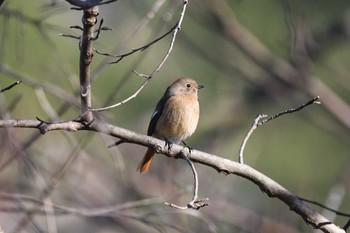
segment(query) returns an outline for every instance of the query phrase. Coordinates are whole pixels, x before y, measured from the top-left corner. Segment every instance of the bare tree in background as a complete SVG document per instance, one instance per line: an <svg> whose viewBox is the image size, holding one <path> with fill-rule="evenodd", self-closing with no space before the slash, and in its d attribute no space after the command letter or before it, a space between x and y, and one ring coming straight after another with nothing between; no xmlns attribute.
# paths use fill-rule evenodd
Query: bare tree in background
<svg viewBox="0 0 350 233"><path fill-rule="evenodd" d="M333 90L313 69L313 65L332 44L348 38L349 21L345 17L315 32L310 32L302 19L296 18L288 1L280 1L278 6L282 13L289 36L287 41L288 53L287 58L277 54L240 23L228 1L212 0L204 2L158 0L150 2L131 1L125 5L115 0L67 0L46 2L43 15L34 17L22 9L15 9L6 1L0 12L4 22L1 36L0 93L1 120L0 142L1 202L0 225L4 232L224 232L240 231L255 232L305 232L307 224L324 232L345 232L349 225L347 211L338 210L342 203L349 202L346 198L349 161L345 162L338 179L329 189L326 204L300 197L270 177L248 165L253 153L244 150L254 143L249 141L257 128L268 122L267 128L273 125L271 120L293 113L292 118L307 106L305 118L325 132L347 139L350 126L350 108L345 96ZM163 141L136 132L133 127L143 128L149 117L145 106L136 102L144 98L144 93L149 91L162 94L155 83L169 84L169 78L162 78L177 73L176 68L170 69L172 61L182 51L180 58L192 68L194 61L185 59L189 53L195 54L222 72L222 77L198 79L216 85L224 85L217 95L225 98L219 99L214 96L199 98L204 110L201 117L206 123L206 132L201 132L207 141L197 141L205 148L201 150L190 150L175 144L170 151ZM284 204L278 215L291 220L286 222L259 214L232 201L240 196L249 196L236 180L237 176L254 184L257 197L260 190ZM169 165L155 167L155 173L142 176L136 173L136 162L145 147L154 147L158 153L174 158L185 158L191 167L172 159L164 159L158 162ZM215 147L219 140L221 147L232 144L229 132L236 126L232 119L248 118L237 141L241 143L240 152L234 153L228 160ZM253 105L261 99L284 105L278 113L270 116L247 117L244 107ZM130 20L138 22L126 33L121 33L129 12L119 12L123 18L112 27L109 17L119 17L112 12L119 7L125 9L133 4L139 10L147 7L147 12ZM50 16L67 9L71 6L69 18L70 29L52 24ZM232 85L253 87L252 96L228 96L222 90ZM204 33L220 37L215 44L203 46L190 36L198 38ZM24 43L24 25L29 27L41 43ZM188 19L191 24L205 25L204 31L186 31L183 21ZM75 49L68 54L61 43L75 43ZM333 216L313 209L308 202L332 212ZM280 152L282 157L291 148L299 154L298 144ZM23 61L27 56L24 47L28 47L33 61ZM320 96L322 111L311 106L319 101ZM121 123L128 118L133 119L128 127ZM270 209L265 200L258 203L265 209ZM335 76L341 77L341 67L336 67ZM129 113L125 106L134 106L135 112ZM197 195L211 198L209 207L206 199L200 199ZM149 98L147 108L152 108L154 100ZM216 181L210 181L216 175L212 170L220 173ZM13 51L10 45L13 38L16 44ZM36 64L36 53L42 62ZM339 79L334 82L339 85L345 80ZM345 82L343 88L349 91L349 85ZM71 65L69 59L75 60L76 66ZM43 47L49 53L41 55ZM252 203L254 198L244 197ZM233 73L241 78L233 79ZM197 173L195 167L202 165ZM82 21L76 20L78 14ZM250 131L246 134L253 121Z"/></svg>

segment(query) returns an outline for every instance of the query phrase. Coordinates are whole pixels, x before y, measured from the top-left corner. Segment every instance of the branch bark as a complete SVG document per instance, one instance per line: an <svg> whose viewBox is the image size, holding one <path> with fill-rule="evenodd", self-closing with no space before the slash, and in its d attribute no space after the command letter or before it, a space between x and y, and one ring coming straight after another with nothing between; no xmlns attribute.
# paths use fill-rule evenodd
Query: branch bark
<svg viewBox="0 0 350 233"><path fill-rule="evenodd" d="M85 10L84 9L82 21L83 25L83 33L81 37L80 46L80 89L81 109L81 113L87 113L83 115L83 120L86 122L90 122L93 120L93 116L91 112L87 112L91 107L91 95L90 72L90 65L92 61L93 54L93 50L92 43L94 36L94 26L97 21L97 17L99 13L99 9L97 5L93 7Z"/></svg>
<svg viewBox="0 0 350 233"><path fill-rule="evenodd" d="M169 152L168 147L164 146L164 141L109 124L95 121L89 125L74 121L51 123L45 122L38 120L0 120L0 127L3 128L13 127L18 128L34 128L39 129L42 134L52 130L66 130L70 131L85 130L98 132L119 138L125 142L131 143L154 148L158 153L163 154L169 157L182 158L179 154L184 153L190 160L213 168L219 172L227 175L234 174L244 178L254 183L264 192L270 197L279 199L289 207L293 211L302 217L306 223L311 224L314 228L322 230L324 232L330 232L335 233L340 232L344 233L345 231L314 210L309 207L295 195L273 180L258 171L247 165L238 163L219 156L196 150L192 150L191 153L184 151L182 146L174 144Z"/></svg>

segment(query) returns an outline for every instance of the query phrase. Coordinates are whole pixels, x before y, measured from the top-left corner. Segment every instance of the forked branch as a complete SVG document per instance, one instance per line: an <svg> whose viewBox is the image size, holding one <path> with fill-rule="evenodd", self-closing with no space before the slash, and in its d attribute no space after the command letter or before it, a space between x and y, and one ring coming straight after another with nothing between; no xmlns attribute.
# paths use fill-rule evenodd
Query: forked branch
<svg viewBox="0 0 350 233"><path fill-rule="evenodd" d="M304 221L316 228L326 232L338 232L345 233L345 231L334 224L326 218L308 206L295 195L273 180L260 172L247 165L235 162L223 157L192 149L191 153L184 151L182 146L174 144L170 152L164 144L164 141L115 126L106 123L94 121L90 125L86 125L80 122L70 121L72 122L62 122L52 123L35 120L0 120L0 127L15 127L43 129L41 132L46 133L52 130L60 130L64 129L69 131L86 130L98 132L118 138L130 143L138 144L147 147L158 148L157 152L171 157L175 157L182 151L191 161L203 164L216 170L221 173L228 174L234 174L242 177L254 183L264 192L270 197L277 198L287 205L290 209L302 217Z"/></svg>
<svg viewBox="0 0 350 233"><path fill-rule="evenodd" d="M183 210L188 209L193 209L198 210L201 208L209 205L210 204L206 202L210 199L208 198L198 199L198 186L199 188L198 176L197 172L193 163L187 156L183 151L180 151L180 154L183 159L190 165L194 178L194 183L193 196L191 201L185 206L179 206L175 204L166 202L164 204L168 205L168 206ZM193 149L189 149L189 153L191 153L191 150Z"/></svg>
<svg viewBox="0 0 350 233"><path fill-rule="evenodd" d="M165 55L157 67L148 75L134 71L134 73L138 76L143 77L146 79L145 80L141 85L132 95L121 101L115 104L105 107L92 109L88 109L84 112L81 114L84 116L90 112L99 112L108 110L119 106L129 101L137 96L145 87L148 83L154 76L162 67L168 58L172 51L176 38L178 32L181 28L182 23L184 18L188 2L188 0L183 0L183 5L181 13L179 19L177 23L172 29L172 30L168 32L147 45L144 46L137 49L136 51L144 49L163 38L167 35L173 32L173 35L168 49ZM121 58L125 55L120 55L118 56L122 56L118 58Z"/></svg>
<svg viewBox="0 0 350 233"><path fill-rule="evenodd" d="M320 100L319 102L320 97L318 96L296 108L291 108L284 111L278 113L270 117L264 114L260 114L255 118L254 122L251 127L244 139L241 145L239 152L239 163L244 163L244 150L247 143L249 139L252 134L257 128L258 127L268 122L284 115L287 114L293 113L299 111L308 106L314 104L320 104Z"/></svg>

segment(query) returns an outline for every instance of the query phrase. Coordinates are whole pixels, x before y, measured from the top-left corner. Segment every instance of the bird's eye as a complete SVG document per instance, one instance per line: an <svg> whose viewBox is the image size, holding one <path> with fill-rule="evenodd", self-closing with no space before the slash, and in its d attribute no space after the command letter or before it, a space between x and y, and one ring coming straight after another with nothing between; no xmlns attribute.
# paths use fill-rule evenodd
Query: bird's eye
<svg viewBox="0 0 350 233"><path fill-rule="evenodd" d="M186 86L187 88L191 88L193 86L189 83L187 83Z"/></svg>

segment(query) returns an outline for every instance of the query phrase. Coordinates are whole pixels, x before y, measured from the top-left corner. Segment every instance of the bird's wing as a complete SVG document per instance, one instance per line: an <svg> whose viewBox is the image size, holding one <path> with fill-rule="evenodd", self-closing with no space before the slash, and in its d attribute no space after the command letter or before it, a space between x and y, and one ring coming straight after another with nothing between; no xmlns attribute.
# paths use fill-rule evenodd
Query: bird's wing
<svg viewBox="0 0 350 233"><path fill-rule="evenodd" d="M152 136L156 127L158 120L162 114L165 105L168 98L168 97L163 96L159 101L157 104L155 109L152 115L150 123L148 128L147 135Z"/></svg>

